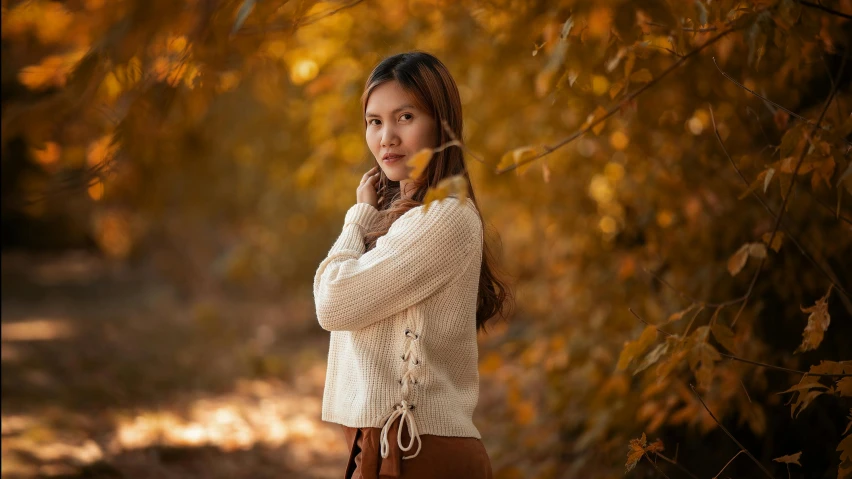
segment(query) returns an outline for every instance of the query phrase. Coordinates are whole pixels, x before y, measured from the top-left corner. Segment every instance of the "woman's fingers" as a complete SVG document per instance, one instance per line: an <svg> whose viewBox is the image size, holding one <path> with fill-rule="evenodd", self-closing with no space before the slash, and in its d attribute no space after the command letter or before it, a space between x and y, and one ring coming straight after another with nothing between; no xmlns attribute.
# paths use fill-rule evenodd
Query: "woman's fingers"
<svg viewBox="0 0 852 479"><path fill-rule="evenodd" d="M374 166L374 167L367 171L362 177L361 182L362 184L368 179L374 175L375 175L379 173L378 168L378 166Z"/></svg>

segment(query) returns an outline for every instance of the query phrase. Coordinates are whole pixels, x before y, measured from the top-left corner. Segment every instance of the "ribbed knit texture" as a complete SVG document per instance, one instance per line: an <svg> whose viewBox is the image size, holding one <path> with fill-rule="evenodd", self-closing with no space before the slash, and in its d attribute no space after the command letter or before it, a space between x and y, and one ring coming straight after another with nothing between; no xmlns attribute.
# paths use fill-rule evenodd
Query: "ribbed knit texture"
<svg viewBox="0 0 852 479"><path fill-rule="evenodd" d="M347 211L342 232L316 271L313 288L317 317L321 327L331 332L327 371L322 408L322 420L354 427L384 427L394 420L414 421L418 434L482 438L472 419L479 392L478 357L475 319L483 241L481 223L473 201L450 197L430 204L427 212L423 206L412 208L394 222L386 235L379 238L374 249L366 252L364 233L379 218L380 212L370 204L357 203ZM412 406L405 417L388 418L403 401Z"/></svg>

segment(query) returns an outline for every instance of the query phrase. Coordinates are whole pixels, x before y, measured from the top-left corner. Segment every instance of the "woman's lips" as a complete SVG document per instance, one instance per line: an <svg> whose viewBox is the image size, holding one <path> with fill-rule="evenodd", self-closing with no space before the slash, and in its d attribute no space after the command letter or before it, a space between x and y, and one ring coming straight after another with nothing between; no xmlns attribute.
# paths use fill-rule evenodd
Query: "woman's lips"
<svg viewBox="0 0 852 479"><path fill-rule="evenodd" d="M405 157L405 155L391 155L386 158L382 160L386 163L392 163L396 162Z"/></svg>

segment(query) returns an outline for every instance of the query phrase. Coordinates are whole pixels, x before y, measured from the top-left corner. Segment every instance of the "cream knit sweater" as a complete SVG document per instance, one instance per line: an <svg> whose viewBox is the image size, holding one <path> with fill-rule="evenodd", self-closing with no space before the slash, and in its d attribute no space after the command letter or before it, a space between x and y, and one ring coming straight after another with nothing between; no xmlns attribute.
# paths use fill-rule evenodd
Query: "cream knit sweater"
<svg viewBox="0 0 852 479"><path fill-rule="evenodd" d="M430 203L428 212L421 205L407 211L392 224L387 234L379 238L374 249L366 252L364 233L379 217L379 211L370 204L357 203L347 211L342 232L316 271L313 287L316 310L320 326L331 333L321 419L351 427L382 427L381 447L383 458L388 454L388 430L395 420L406 423L411 434L410 444L402 444L400 426L396 440L403 451L412 449L416 439L417 449L408 459L420 453L420 434L482 438L472 419L479 393L478 354L475 320L482 253L483 237L479 215L472 200L450 197Z"/></svg>

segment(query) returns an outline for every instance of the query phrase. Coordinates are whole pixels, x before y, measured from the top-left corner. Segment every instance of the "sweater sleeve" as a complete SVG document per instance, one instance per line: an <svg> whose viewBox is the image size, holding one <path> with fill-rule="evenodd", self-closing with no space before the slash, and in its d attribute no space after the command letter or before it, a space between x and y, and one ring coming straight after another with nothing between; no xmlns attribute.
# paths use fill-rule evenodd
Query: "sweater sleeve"
<svg viewBox="0 0 852 479"><path fill-rule="evenodd" d="M456 197L451 197L431 203L427 212L423 206L413 208L397 219L386 234L378 239L374 248L365 253L364 234L366 226L378 216L378 210L368 204L356 204L347 212L342 233L316 271L313 287L316 311L320 326L326 330L358 330L406 309L428 297L448 283L459 273L475 246L480 245L479 218L475 211L462 205Z"/></svg>

